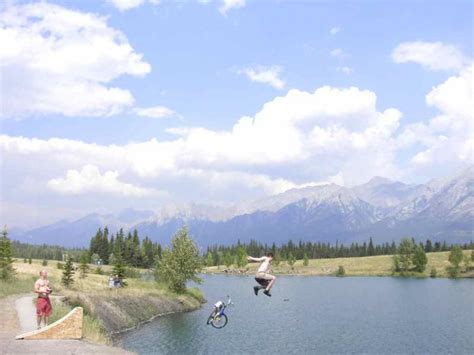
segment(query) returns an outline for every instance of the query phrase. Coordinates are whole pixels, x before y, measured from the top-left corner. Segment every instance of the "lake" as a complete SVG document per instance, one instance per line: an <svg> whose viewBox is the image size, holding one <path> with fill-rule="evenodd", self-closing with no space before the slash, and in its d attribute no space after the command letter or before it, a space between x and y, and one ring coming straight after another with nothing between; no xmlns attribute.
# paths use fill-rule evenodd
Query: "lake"
<svg viewBox="0 0 474 355"><path fill-rule="evenodd" d="M209 302L196 312L164 316L120 337L115 343L125 348L143 354L257 354L346 354L350 353L397 354L474 354L474 280L423 279L406 279L383 277L279 277L270 298L262 294L257 297L253 294L254 277L216 275L204 277L204 283L200 286ZM230 294L235 305L225 310L230 320L224 329L215 329L205 324L213 303L220 299L226 300L226 294Z"/></svg>

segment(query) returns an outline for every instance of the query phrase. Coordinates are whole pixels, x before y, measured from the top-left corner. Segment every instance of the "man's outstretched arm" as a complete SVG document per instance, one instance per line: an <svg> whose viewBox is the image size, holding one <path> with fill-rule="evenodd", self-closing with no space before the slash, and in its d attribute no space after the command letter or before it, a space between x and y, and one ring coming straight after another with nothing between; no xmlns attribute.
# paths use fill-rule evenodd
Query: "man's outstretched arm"
<svg viewBox="0 0 474 355"><path fill-rule="evenodd" d="M261 262L265 260L265 257L256 258L249 256L247 256L247 260L250 261Z"/></svg>

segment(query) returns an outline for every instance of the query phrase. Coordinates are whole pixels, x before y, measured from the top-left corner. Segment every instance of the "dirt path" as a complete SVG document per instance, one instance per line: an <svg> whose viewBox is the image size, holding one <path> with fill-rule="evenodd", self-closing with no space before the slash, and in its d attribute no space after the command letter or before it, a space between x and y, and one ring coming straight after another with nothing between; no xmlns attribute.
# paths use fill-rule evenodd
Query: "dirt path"
<svg viewBox="0 0 474 355"><path fill-rule="evenodd" d="M21 332L27 332L32 331L36 329L35 308L33 302L33 296L24 296L15 300L15 307L17 314L18 319Z"/></svg>
<svg viewBox="0 0 474 355"><path fill-rule="evenodd" d="M15 336L23 332L35 329L35 310L32 301L32 296L27 295L12 297L0 298L0 315L1 319L0 326L0 354L131 354L131 353L119 348L108 346L91 344L84 341L74 340L15 340Z"/></svg>

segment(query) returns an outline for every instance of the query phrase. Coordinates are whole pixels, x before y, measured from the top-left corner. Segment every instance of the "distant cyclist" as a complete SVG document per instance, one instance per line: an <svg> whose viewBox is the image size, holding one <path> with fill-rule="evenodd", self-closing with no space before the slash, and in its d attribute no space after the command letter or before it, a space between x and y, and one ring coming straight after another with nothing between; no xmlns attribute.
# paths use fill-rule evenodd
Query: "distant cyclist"
<svg viewBox="0 0 474 355"><path fill-rule="evenodd" d="M246 257L248 261L253 261L261 263L258 269L255 277L256 281L261 285L259 286L254 286L255 295L258 295L259 289L265 289L264 294L271 297L270 291L272 287L275 282L276 278L274 275L269 274L270 267L273 259L273 253L269 252L267 255L259 258L255 258L250 256Z"/></svg>

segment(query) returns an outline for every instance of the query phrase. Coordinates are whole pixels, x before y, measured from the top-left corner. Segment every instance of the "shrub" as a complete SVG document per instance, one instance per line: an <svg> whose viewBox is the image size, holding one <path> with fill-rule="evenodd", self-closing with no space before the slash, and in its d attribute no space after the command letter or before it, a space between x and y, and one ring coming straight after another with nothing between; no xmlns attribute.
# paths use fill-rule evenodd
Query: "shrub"
<svg viewBox="0 0 474 355"><path fill-rule="evenodd" d="M42 261L42 266L47 266L48 264L48 260L44 259Z"/></svg>
<svg viewBox="0 0 474 355"><path fill-rule="evenodd" d="M57 262L57 269L62 270L64 266L64 264L60 262Z"/></svg>
<svg viewBox="0 0 474 355"><path fill-rule="evenodd" d="M100 265L96 267L95 270L95 274L102 275L104 274L102 267Z"/></svg>
<svg viewBox="0 0 474 355"><path fill-rule="evenodd" d="M336 272L336 276L340 277L345 276L346 273L344 267L341 265L339 265L338 270Z"/></svg>
<svg viewBox="0 0 474 355"><path fill-rule="evenodd" d="M296 261L296 259L292 253L290 252L288 255L287 262L289 266L290 266L293 271L294 269L294 265Z"/></svg>
<svg viewBox="0 0 474 355"><path fill-rule="evenodd" d="M303 264L304 266L308 266L309 264L309 260L307 255L305 252L303 259Z"/></svg>
<svg viewBox="0 0 474 355"><path fill-rule="evenodd" d="M123 276L126 278L140 278L141 275L138 269L131 267L126 267L124 270Z"/></svg>
<svg viewBox="0 0 474 355"><path fill-rule="evenodd" d="M434 266L431 270L430 275L431 278L436 278L437 276L437 271L435 267Z"/></svg>

